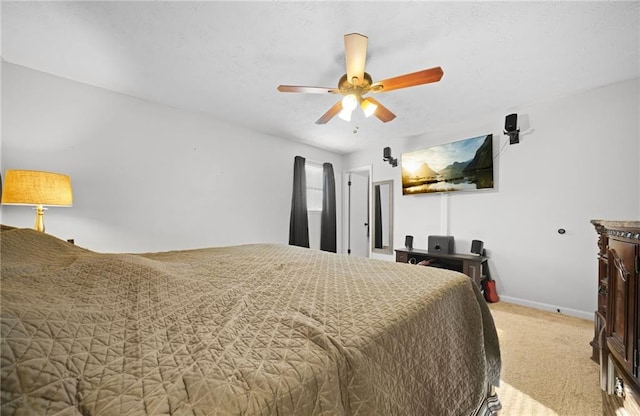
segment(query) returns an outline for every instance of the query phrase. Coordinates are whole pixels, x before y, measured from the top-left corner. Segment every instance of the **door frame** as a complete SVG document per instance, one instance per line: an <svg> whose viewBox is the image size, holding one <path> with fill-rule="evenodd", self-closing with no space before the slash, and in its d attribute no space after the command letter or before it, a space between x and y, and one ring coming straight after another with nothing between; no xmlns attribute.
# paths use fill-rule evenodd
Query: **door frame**
<svg viewBox="0 0 640 416"><path fill-rule="evenodd" d="M348 251L350 248L349 235L350 231L350 227L349 194L349 187L348 183L350 174L358 174L364 176L363 173L366 173L368 190L367 194L369 200L367 201L369 222L371 221L372 215L372 184L372 165L367 165L349 169L343 172L343 178L342 182L343 186L343 197L342 228L342 253L349 255ZM367 257L371 258L371 243L367 244Z"/></svg>

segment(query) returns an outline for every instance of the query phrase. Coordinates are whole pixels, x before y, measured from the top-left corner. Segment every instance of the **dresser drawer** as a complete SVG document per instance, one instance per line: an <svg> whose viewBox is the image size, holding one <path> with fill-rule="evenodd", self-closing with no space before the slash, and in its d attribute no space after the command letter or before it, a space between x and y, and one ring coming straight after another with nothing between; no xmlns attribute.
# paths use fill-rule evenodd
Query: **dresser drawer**
<svg viewBox="0 0 640 416"><path fill-rule="evenodd" d="M615 360L609 354L608 359L607 395L603 401L603 414L614 416L627 416L640 415L640 396L632 387L631 383L626 374L622 371Z"/></svg>

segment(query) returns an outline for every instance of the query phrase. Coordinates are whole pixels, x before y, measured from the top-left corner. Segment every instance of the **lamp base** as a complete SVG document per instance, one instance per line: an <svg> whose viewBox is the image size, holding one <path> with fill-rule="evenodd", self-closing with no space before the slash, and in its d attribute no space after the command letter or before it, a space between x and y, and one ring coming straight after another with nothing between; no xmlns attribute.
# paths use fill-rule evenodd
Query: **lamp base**
<svg viewBox="0 0 640 416"><path fill-rule="evenodd" d="M41 205L37 205L34 209L36 210L36 215L34 228L38 231L43 232L45 231L44 218L44 214L47 208L46 208Z"/></svg>

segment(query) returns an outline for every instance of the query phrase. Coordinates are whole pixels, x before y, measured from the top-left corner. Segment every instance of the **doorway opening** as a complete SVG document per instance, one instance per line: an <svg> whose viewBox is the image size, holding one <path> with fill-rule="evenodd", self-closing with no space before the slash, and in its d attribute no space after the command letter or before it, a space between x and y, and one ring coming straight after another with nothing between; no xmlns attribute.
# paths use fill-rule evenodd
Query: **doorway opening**
<svg viewBox="0 0 640 416"><path fill-rule="evenodd" d="M343 185L344 193L344 213L343 217L345 223L343 227L343 249L345 254L356 257L370 257L370 229L371 207L370 198L371 166L366 166L349 170L344 173Z"/></svg>

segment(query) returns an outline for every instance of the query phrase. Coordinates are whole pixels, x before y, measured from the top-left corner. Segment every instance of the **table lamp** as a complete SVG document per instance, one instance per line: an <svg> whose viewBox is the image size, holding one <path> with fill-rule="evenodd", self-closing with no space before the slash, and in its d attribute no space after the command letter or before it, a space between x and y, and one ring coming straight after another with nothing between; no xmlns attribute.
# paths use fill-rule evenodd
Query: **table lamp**
<svg viewBox="0 0 640 416"><path fill-rule="evenodd" d="M6 170L4 185L2 192L2 196L1 203L5 205L31 205L35 206L36 214L35 224L34 228L38 231L45 232L44 219L45 206L71 206L73 201L70 177L62 174L47 172L27 170Z"/></svg>

